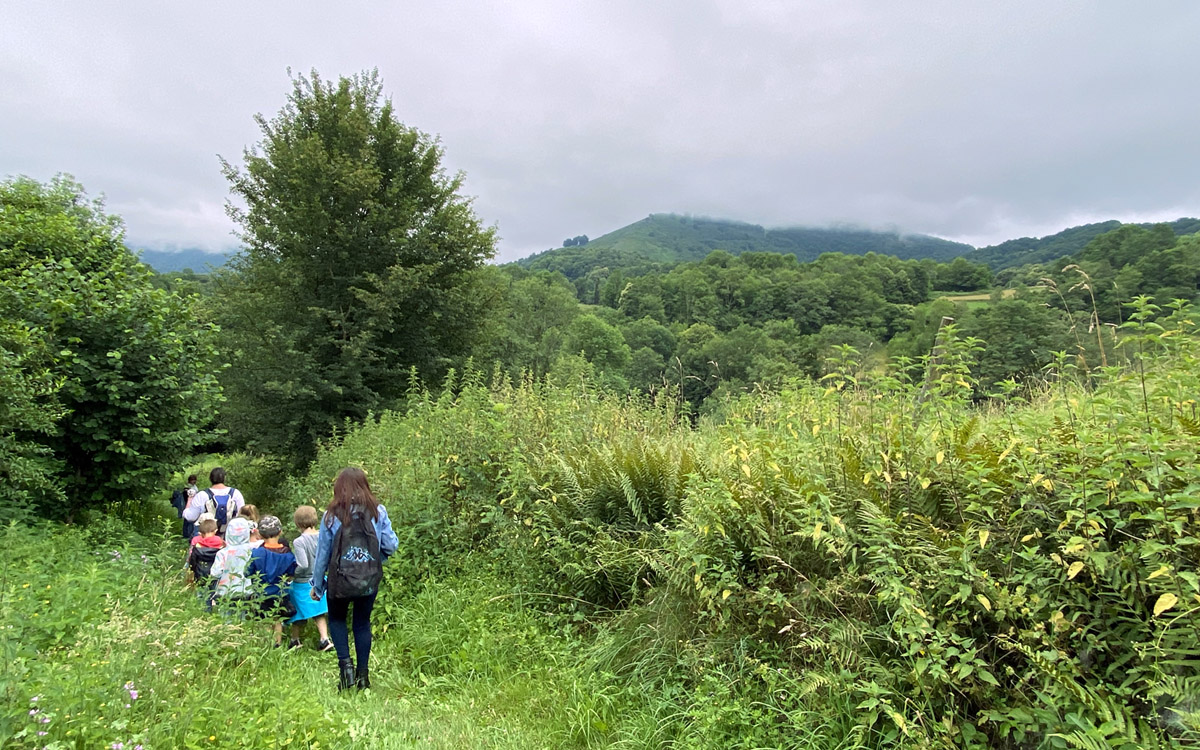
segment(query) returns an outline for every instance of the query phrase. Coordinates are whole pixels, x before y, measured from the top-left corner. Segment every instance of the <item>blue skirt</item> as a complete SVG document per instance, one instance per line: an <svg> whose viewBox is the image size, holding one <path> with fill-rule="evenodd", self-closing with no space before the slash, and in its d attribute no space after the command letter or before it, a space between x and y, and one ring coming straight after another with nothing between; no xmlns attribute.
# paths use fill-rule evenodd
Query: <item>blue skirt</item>
<svg viewBox="0 0 1200 750"><path fill-rule="evenodd" d="M311 583L294 583L290 584L290 591L297 613L287 622L292 623L304 621L320 615L326 615L328 611L326 596L322 595L319 601L314 601L311 597Z"/></svg>

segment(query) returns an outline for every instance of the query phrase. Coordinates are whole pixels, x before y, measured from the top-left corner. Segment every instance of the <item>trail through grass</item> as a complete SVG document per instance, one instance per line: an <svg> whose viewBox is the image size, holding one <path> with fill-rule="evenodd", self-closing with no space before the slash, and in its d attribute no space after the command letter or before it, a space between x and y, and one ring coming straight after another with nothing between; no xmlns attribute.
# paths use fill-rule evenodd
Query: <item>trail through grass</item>
<svg viewBox="0 0 1200 750"><path fill-rule="evenodd" d="M391 601L389 626L376 634L370 691L337 693L335 656L313 650L314 633L307 633L303 650L272 649L265 625L226 621L204 611L176 574L179 546L124 532L113 523L89 529L9 527L1 532L4 558L0 566L0 627L5 634L0 680L4 707L0 721L0 748L242 748L545 748L579 746L570 729L581 677L570 668L580 646L577 640L556 636L512 598L494 596L496 583L479 578L433 582L416 592L383 591L380 601Z"/></svg>

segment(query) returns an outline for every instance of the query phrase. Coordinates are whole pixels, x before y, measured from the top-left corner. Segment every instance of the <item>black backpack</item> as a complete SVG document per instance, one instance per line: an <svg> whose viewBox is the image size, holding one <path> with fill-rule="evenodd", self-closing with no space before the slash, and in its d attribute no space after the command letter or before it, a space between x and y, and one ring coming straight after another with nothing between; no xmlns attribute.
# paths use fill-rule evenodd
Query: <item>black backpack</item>
<svg viewBox="0 0 1200 750"><path fill-rule="evenodd" d="M342 524L333 542L328 573L328 593L331 598L348 599L371 595L377 592L383 574L379 540L372 521L361 506L353 506L346 522Z"/></svg>
<svg viewBox="0 0 1200 750"><path fill-rule="evenodd" d="M194 579L198 585L208 580L211 576L211 569L215 560L216 554L219 550L217 548L203 547L197 545L191 549L189 557L189 565L193 573Z"/></svg>

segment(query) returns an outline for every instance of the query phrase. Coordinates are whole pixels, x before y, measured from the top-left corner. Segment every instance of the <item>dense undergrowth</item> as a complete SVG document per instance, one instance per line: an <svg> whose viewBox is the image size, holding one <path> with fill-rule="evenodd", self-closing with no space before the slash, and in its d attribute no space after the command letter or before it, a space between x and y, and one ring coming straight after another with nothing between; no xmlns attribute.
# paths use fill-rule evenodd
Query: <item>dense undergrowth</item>
<svg viewBox="0 0 1200 750"><path fill-rule="evenodd" d="M729 400L718 417L694 426L666 406L605 397L582 382L553 385L463 377L439 393L415 395L406 413L385 415L324 453L293 495L319 500L340 465L366 466L402 530L402 553L392 579L402 586L453 569L468 551L487 550L514 592L535 599L554 621L594 633L597 668L674 706L660 739L684 747L910 746L915 747L1147 747L1195 743L1200 735L1200 595L1198 355L1186 309L1153 323L1157 310L1143 300L1125 326L1111 367L1086 371L1064 356L1034 386L1005 383L987 404L973 403L972 343L947 336L928 379L860 369L847 349L824 382Z"/></svg>
<svg viewBox="0 0 1200 750"><path fill-rule="evenodd" d="M17 526L4 531L0 623L5 629L4 730L16 747L93 747L118 741L154 747L231 746L804 748L901 747L1186 747L1200 743L1200 413L1200 351L1184 309L1153 323L1153 308L1141 303L1104 369L1084 370L1064 356L1035 385L1004 384L988 403L973 402L972 343L946 335L929 377L861 368L844 348L825 381L733 399L697 425L671 406L607 396L583 377L553 384L469 375L451 379L440 393L415 392L405 412L384 414L323 450L307 475L286 485L274 510L285 518L296 503L325 504L334 474L347 463L365 466L401 537L377 610L379 688L357 704L335 694L325 654L270 652L264 633L207 618L175 581L176 547L109 525L34 533Z"/></svg>

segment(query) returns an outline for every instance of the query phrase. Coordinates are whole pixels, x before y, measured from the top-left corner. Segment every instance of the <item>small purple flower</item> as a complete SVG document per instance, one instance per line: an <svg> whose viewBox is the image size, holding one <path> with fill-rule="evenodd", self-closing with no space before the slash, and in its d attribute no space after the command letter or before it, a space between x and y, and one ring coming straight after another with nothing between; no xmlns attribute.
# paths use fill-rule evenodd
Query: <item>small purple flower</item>
<svg viewBox="0 0 1200 750"><path fill-rule="evenodd" d="M45 736L49 733L48 732L40 730L37 733L38 736Z"/></svg>
<svg viewBox="0 0 1200 750"><path fill-rule="evenodd" d="M33 708L35 709L30 709L29 714L30 716L34 716L40 713L40 709L39 709Z"/></svg>
<svg viewBox="0 0 1200 750"><path fill-rule="evenodd" d="M51 719L48 717L42 717L39 722L45 724L50 723Z"/></svg>
<svg viewBox="0 0 1200 750"><path fill-rule="evenodd" d="M131 699L136 701L138 699L139 695L139 694L137 690L132 690L131 689L130 694Z"/></svg>
<svg viewBox="0 0 1200 750"><path fill-rule="evenodd" d="M119 741L115 742L111 745L112 750L124 750L124 743Z"/></svg>

